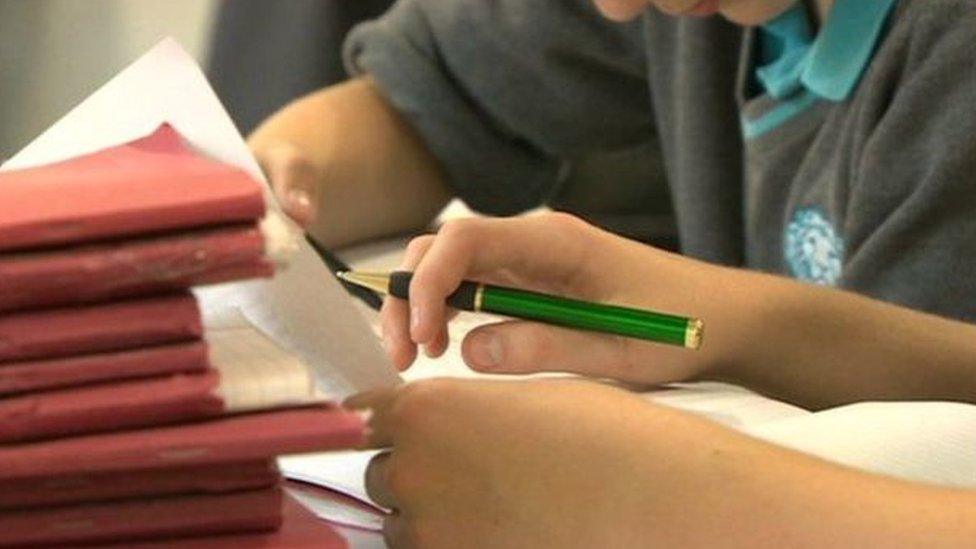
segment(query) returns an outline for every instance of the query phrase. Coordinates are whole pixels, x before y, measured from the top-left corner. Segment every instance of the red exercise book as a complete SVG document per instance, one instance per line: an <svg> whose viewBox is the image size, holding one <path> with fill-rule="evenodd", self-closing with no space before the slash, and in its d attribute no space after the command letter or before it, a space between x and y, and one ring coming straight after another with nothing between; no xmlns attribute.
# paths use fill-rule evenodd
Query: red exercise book
<svg viewBox="0 0 976 549"><path fill-rule="evenodd" d="M196 423L68 438L39 442L0 446L0 481L54 475L91 474L115 471L131 471L265 459L280 455L361 447L364 442L364 424L360 415L328 405L311 407L224 417Z"/></svg>
<svg viewBox="0 0 976 549"><path fill-rule="evenodd" d="M144 380L128 381L38 393L0 399L0 443L5 443L54 438L83 433L117 430L124 428L142 427L215 417L225 412L225 405L219 394L220 374L214 370L193 374L181 374Z"/></svg>
<svg viewBox="0 0 976 549"><path fill-rule="evenodd" d="M192 150L170 125L164 125L148 136L130 143L58 163L0 174L0 251L32 249L191 228L253 221L263 216L265 208L262 186L240 169L209 158Z"/></svg>
<svg viewBox="0 0 976 549"><path fill-rule="evenodd" d="M28 393L0 400L0 443L37 440L88 433L137 428L210 418L226 414L287 407L303 406L322 401L323 397L317 392L314 375L301 360L252 327L216 330L208 334L207 360L211 367L203 371L66 388L52 391Z"/></svg>
<svg viewBox="0 0 976 549"><path fill-rule="evenodd" d="M0 312L13 310L103 301L133 296L180 290L196 285L224 282L234 279L268 277L273 274L273 266L265 256L265 238L255 224L186 232L148 238L38 252L29 252L0 255Z"/></svg>
<svg viewBox="0 0 976 549"><path fill-rule="evenodd" d="M25 312L14 314L0 315L0 363L59 357L136 348L152 345L201 339L203 332L201 315L195 299L189 292L173 295L95 305Z"/></svg>
<svg viewBox="0 0 976 549"><path fill-rule="evenodd" d="M231 533L273 531L282 525L283 492L279 485L271 488L222 494L193 495L124 500L114 502L92 503L17 511L0 512L0 547L33 547L54 545L75 547L84 544L118 542Z"/></svg>
<svg viewBox="0 0 976 549"><path fill-rule="evenodd" d="M224 463L212 465L159 469L146 471L101 473L51 476L0 481L0 510L22 509L145 497L155 497L201 493L206 494L215 494L271 487L280 482L281 477L274 459L244 462Z"/></svg>
<svg viewBox="0 0 976 549"><path fill-rule="evenodd" d="M90 354L72 357L17 362L0 364L0 396L34 391L66 388L101 382L153 377L166 374L200 372L207 370L210 366L207 343L201 341L154 346L123 351Z"/></svg>
<svg viewBox="0 0 976 549"><path fill-rule="evenodd" d="M286 494L284 498L282 527L276 532L233 535L225 535L133 544L125 544L125 549L344 549L349 546L345 539L332 528L329 523L317 517L302 505ZM116 549L122 546L112 545Z"/></svg>

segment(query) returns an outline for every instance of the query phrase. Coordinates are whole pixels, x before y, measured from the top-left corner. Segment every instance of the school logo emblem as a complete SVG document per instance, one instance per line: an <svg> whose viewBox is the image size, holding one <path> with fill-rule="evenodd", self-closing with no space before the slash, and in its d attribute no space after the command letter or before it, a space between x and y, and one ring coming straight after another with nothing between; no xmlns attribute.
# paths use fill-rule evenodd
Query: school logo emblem
<svg viewBox="0 0 976 549"><path fill-rule="evenodd" d="M823 210L817 207L810 207L797 210L786 230L785 247L785 256L793 276L798 279L826 286L835 286L840 277L844 255L844 242L838 235Z"/></svg>

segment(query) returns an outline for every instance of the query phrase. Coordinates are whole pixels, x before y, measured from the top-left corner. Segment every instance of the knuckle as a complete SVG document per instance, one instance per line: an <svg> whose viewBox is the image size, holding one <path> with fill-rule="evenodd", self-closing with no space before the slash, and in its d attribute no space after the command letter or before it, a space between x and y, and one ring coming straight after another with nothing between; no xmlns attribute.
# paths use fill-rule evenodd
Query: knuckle
<svg viewBox="0 0 976 549"><path fill-rule="evenodd" d="M466 240L476 237L481 224L479 220L471 218L458 219L450 220L444 223L438 232L439 235L449 239Z"/></svg>
<svg viewBox="0 0 976 549"><path fill-rule="evenodd" d="M579 231L586 227L587 223L579 217L569 213L556 211L558 212L548 212L544 214L544 222L554 226L563 231Z"/></svg>
<svg viewBox="0 0 976 549"><path fill-rule="evenodd" d="M414 273L409 290L412 297L417 297L434 299L436 295L437 304L449 293L454 290L450 286L449 277L444 269L440 269L430 264L419 267Z"/></svg>
<svg viewBox="0 0 976 549"><path fill-rule="evenodd" d="M424 235L412 239L407 245L406 252L408 256L415 257L424 253L431 245L435 237L432 235Z"/></svg>
<svg viewBox="0 0 976 549"><path fill-rule="evenodd" d="M313 170L312 162L303 154L291 148L280 149L276 161L277 166L284 176L293 178L306 176L311 174Z"/></svg>

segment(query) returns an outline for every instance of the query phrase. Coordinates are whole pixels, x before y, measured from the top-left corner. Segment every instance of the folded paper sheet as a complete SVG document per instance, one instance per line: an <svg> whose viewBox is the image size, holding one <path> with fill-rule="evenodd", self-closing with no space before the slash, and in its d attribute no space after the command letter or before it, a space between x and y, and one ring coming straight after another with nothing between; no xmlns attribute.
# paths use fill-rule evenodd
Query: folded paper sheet
<svg viewBox="0 0 976 549"><path fill-rule="evenodd" d="M169 124L193 146L211 157L241 169L259 181L265 181L261 171L196 63L174 40L166 39L74 109L3 166L2 170L22 169L72 158L122 144L150 134L163 124ZM287 268L271 280L222 285L197 291L205 318L227 318L240 314L290 351L300 356L314 371L323 392L336 399L359 391L399 383L399 377L386 359L374 335L309 245L304 243ZM271 208L278 208L266 184L265 191Z"/></svg>

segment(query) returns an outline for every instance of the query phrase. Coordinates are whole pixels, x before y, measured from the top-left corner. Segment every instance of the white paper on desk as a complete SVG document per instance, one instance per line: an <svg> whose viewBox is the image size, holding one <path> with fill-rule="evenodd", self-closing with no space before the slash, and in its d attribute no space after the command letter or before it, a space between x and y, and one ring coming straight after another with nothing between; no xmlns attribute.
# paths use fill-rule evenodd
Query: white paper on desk
<svg viewBox="0 0 976 549"><path fill-rule="evenodd" d="M915 481L972 488L976 486L976 406L957 403L933 402L869 402L851 405L747 427L744 431L762 439L853 467Z"/></svg>
<svg viewBox="0 0 976 549"><path fill-rule="evenodd" d="M303 482L326 488L343 494L370 505L377 506L368 496L365 486L365 472L369 462L380 451L374 450L350 451L319 453L281 457L278 461L282 473L286 478Z"/></svg>
<svg viewBox="0 0 976 549"><path fill-rule="evenodd" d="M769 398L740 387L728 384L715 382L698 382L694 383L676 383L645 393L645 398L650 401L696 414L735 429L744 429L783 419L808 416L810 412L797 406Z"/></svg>
<svg viewBox="0 0 976 549"><path fill-rule="evenodd" d="M2 166L5 171L59 161L128 142L148 134L164 122L170 123L197 149L217 159L242 168L265 185L272 209L277 207L261 171L196 62L173 40L167 38L111 80ZM342 398L359 391L398 383L400 378L385 357L374 335L309 245L305 242L289 266L272 280L222 285L197 291L206 318L228 317L238 309L248 320L287 349L301 357L316 373L321 389L331 398Z"/></svg>

